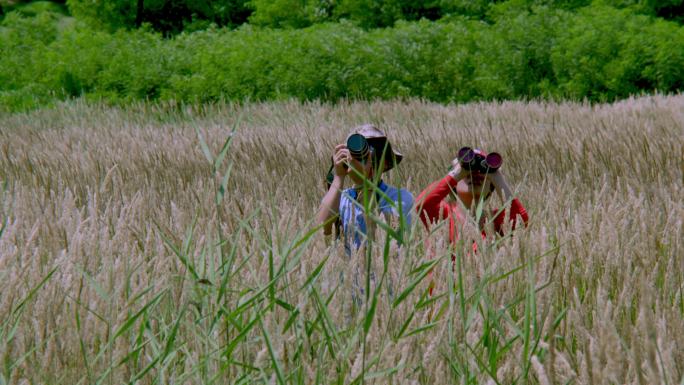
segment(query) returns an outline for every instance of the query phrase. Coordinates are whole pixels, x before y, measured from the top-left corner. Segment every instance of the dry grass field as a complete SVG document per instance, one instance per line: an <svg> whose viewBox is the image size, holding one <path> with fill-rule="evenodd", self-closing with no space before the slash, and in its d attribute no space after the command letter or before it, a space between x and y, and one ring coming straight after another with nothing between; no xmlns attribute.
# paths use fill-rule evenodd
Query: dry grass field
<svg viewBox="0 0 684 385"><path fill-rule="evenodd" d="M0 118L0 384L88 384L365 383L386 384L684 384L684 95L635 98L607 105L506 102L445 106L416 101L303 105L295 102L185 107L143 104L122 109L74 102L43 110ZM342 142L351 128L368 121L386 130L395 148L405 153L404 162L385 179L392 184L406 187L416 195L427 183L444 175L458 147L467 144L501 152L504 157L503 171L531 216L529 226L506 238L482 240L477 255L460 246L454 266L444 246L432 260L423 252L424 230L415 223L399 252L382 233L367 254L346 258L337 246L326 247L321 231L312 225L333 145ZM351 277L358 275L363 283L370 269L374 274L361 305L353 307ZM425 295L432 268L437 289L432 297ZM465 228L464 239L478 239L476 230Z"/></svg>

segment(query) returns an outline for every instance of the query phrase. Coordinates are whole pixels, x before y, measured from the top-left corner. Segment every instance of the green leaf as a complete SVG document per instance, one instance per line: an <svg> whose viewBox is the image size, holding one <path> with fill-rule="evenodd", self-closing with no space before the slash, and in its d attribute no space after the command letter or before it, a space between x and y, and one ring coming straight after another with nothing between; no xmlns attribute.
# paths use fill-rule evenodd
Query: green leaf
<svg viewBox="0 0 684 385"><path fill-rule="evenodd" d="M228 182L233 168L232 162L229 166L222 179L218 190L217 195L216 203L219 204L221 203L225 195L227 187Z"/></svg>
<svg viewBox="0 0 684 385"><path fill-rule="evenodd" d="M234 131L229 134L229 135L222 147L213 164L214 169L217 173L223 161L223 160L227 154L233 139L234 135Z"/></svg>
<svg viewBox="0 0 684 385"><path fill-rule="evenodd" d="M285 384L285 378L282 367L278 358L276 355L271 342L270 336L267 331L263 324L262 318L260 316L258 319L267 347L276 375L279 384Z"/></svg>
<svg viewBox="0 0 684 385"><path fill-rule="evenodd" d="M320 274L320 273L325 265L329 257L330 256L326 256L318 265L307 278L305 282L300 289L301 290L305 289L310 287Z"/></svg>
<svg viewBox="0 0 684 385"><path fill-rule="evenodd" d="M434 322L430 323L412 330L402 337L407 337L418 334L431 329L435 327L440 322Z"/></svg>
<svg viewBox="0 0 684 385"><path fill-rule="evenodd" d="M420 284L424 278L428 275L432 267L434 267L441 259L435 259L427 264L427 268L423 269L419 275L408 285L406 289L400 293L398 297L392 302L392 307L395 308L402 302L411 294L418 284Z"/></svg>
<svg viewBox="0 0 684 385"><path fill-rule="evenodd" d="M195 130L197 134L200 144L202 150L205 156L209 163L213 165L213 157L203 136L199 128L200 127L194 126Z"/></svg>
<svg viewBox="0 0 684 385"><path fill-rule="evenodd" d="M376 289L374 294L372 298L370 306L367 311L364 320L364 326L363 324L364 332L367 334L373 321L376 309L377 303L377 299L380 288Z"/></svg>
<svg viewBox="0 0 684 385"><path fill-rule="evenodd" d="M404 322L401 327L396 337L396 339L402 338L402 337L410 324L411 321L413 320L415 313L416 312L412 311L409 316Z"/></svg>
<svg viewBox="0 0 684 385"><path fill-rule="evenodd" d="M149 301L137 312L131 317L126 320L115 332L111 340L112 341L116 340L120 336L133 326L136 320L150 308L156 304L166 292L166 290L164 290L157 294L154 298Z"/></svg>
<svg viewBox="0 0 684 385"><path fill-rule="evenodd" d="M398 365L394 367L378 371L368 373L364 375L364 380L369 380L377 378L381 378L390 376L397 372L405 366L403 363L402 365Z"/></svg>
<svg viewBox="0 0 684 385"><path fill-rule="evenodd" d="M23 308L35 295L47 282L51 278L58 268L59 267L54 267L37 285L33 287L17 306L16 306L12 312L12 315L16 316Z"/></svg>

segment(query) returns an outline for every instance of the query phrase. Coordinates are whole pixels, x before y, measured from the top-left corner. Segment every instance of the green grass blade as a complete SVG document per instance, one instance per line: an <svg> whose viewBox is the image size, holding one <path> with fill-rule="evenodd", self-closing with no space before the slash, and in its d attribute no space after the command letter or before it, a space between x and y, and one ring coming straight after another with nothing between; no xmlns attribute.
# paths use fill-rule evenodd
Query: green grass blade
<svg viewBox="0 0 684 385"><path fill-rule="evenodd" d="M223 176L220 184L218 188L216 200L216 204L220 204L223 200L224 197L227 190L227 185L232 172L233 166L232 162L228 167L227 171L225 172Z"/></svg>
<svg viewBox="0 0 684 385"><path fill-rule="evenodd" d="M328 260L329 256L326 256L318 265L309 275L300 289L301 290L308 289L313 284L320 274L325 265Z"/></svg>
<svg viewBox="0 0 684 385"><path fill-rule="evenodd" d="M432 267L434 267L441 259L435 259L427 264L425 268L418 274L419 275L410 282L406 289L403 290L392 303L392 307L395 308L401 304L414 290L423 280L429 273Z"/></svg>
<svg viewBox="0 0 684 385"><path fill-rule="evenodd" d="M412 330L403 336L402 338L408 337L424 332L433 328L439 324L439 322L432 322L430 323L422 326Z"/></svg>
<svg viewBox="0 0 684 385"><path fill-rule="evenodd" d="M24 307L35 295L48 281L53 275L57 271L58 267L54 267L39 283L35 285L12 311L12 315L17 315Z"/></svg>
<svg viewBox="0 0 684 385"><path fill-rule="evenodd" d="M198 139L200 143L201 148L205 156L209 163L213 165L214 164L213 157L203 136L198 126L195 125L194 127L198 137Z"/></svg>
<svg viewBox="0 0 684 385"><path fill-rule="evenodd" d="M126 320L115 332L111 340L115 340L124 333L132 327L136 320L150 308L158 303L162 296L166 294L165 290L158 294L149 301L138 311L131 317Z"/></svg>
<svg viewBox="0 0 684 385"><path fill-rule="evenodd" d="M279 384L285 384L285 378L282 367L278 358L276 355L271 342L270 336L263 324L263 320L259 316L258 321L262 331L273 366L276 373L277 380Z"/></svg>

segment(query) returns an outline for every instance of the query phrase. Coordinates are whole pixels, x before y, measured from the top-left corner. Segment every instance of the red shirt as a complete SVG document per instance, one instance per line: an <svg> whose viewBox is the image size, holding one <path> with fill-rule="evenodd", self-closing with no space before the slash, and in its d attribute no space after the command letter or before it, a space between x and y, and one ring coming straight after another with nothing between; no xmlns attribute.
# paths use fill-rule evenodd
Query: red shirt
<svg viewBox="0 0 684 385"><path fill-rule="evenodd" d="M450 191L455 191L458 181L448 174L440 180L436 181L431 184L419 194L416 207L419 217L427 229L429 229L431 222L449 218L449 236L450 242L454 243L458 240L457 227L457 223L463 223L466 215L462 212L457 204L453 202L449 203L444 200L448 195ZM499 210L493 210L491 215L495 215L493 223L497 233L502 234L504 221L508 218L511 223L512 228L515 228L518 214L522 219L526 227L528 220L528 214L520 201L515 197L511 203L510 213L505 210L499 212ZM486 234L483 229L482 234L484 238Z"/></svg>

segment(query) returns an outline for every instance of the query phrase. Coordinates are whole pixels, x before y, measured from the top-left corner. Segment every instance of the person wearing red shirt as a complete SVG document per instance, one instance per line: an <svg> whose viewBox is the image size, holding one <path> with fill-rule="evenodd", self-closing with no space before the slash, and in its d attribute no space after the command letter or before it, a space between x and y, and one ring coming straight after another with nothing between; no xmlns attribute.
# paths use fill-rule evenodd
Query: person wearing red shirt
<svg viewBox="0 0 684 385"><path fill-rule="evenodd" d="M433 223L443 220L449 220L449 240L454 245L458 239L458 229L467 219L469 214L475 217L476 207L480 201L486 202L495 190L505 203L510 201L510 210L501 209L491 211L492 221L484 210L479 224L483 238L488 236L484 228L484 223L491 220L497 233L503 235L505 221L511 221L511 228L515 228L520 217L526 227L528 220L528 215L520 200L513 195L504 175L500 169L492 173L484 173L475 170L469 171L462 167L457 158L452 161L453 167L446 176L432 183L418 195L416 208L418 215L428 231ZM446 201L447 196L452 196L460 201L467 212L462 209L456 201ZM483 158L488 155L480 149L473 149L474 153ZM475 242L472 248L477 252Z"/></svg>
<svg viewBox="0 0 684 385"><path fill-rule="evenodd" d="M483 210L478 224L483 240L487 235L484 224L491 220L497 233L503 235L506 221L510 221L511 229L515 228L520 217L527 227L528 215L523 205L513 194L503 174L499 168L495 172L485 173L473 168L471 172L462 167L457 156L452 162L452 168L446 176L432 183L418 195L416 209L419 217L428 231L433 224L442 220L449 220L449 240L452 245L456 244L459 238L458 231L471 216L475 221L478 204L484 204L495 190L505 203L510 201L510 210L502 209L492 210L490 216ZM474 154L483 159L487 157L487 153L479 149L473 149ZM430 278L428 293L432 295L436 283ZM473 241L473 252L477 253L477 243ZM426 248L430 250L429 238L426 238ZM449 196L455 197L450 201L445 200ZM462 209L457 200L461 202L466 210ZM455 255L451 254L452 263L455 259Z"/></svg>

